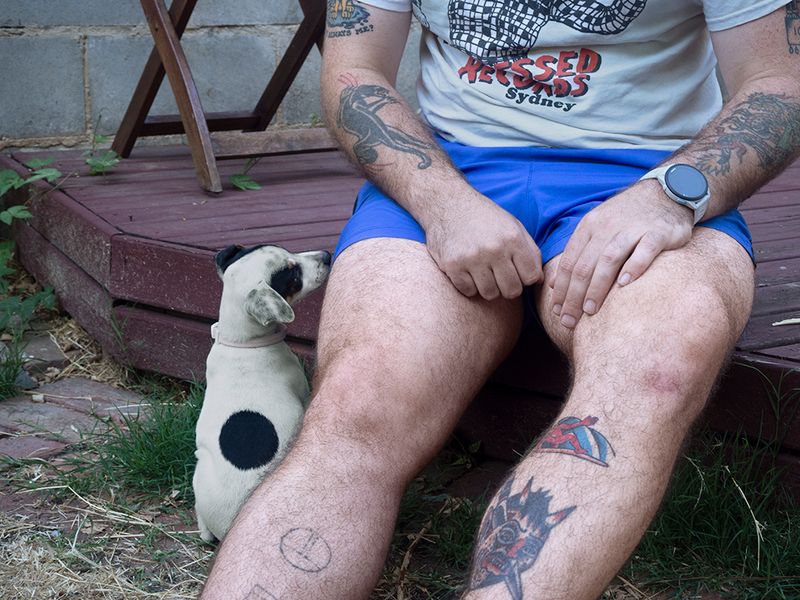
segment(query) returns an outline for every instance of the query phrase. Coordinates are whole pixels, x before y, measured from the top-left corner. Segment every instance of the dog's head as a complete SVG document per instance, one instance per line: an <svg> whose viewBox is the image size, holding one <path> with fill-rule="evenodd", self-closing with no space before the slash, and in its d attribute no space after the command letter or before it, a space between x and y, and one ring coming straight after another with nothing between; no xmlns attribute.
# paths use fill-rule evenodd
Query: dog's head
<svg viewBox="0 0 800 600"><path fill-rule="evenodd" d="M294 254L278 246L260 246L245 248L238 246L231 246L216 253L215 260L217 271L224 284L225 292L242 298L245 310L262 326L272 322L288 323L294 320L294 312L290 305L303 298L323 284L330 270L331 254L325 251L313 251Z"/></svg>

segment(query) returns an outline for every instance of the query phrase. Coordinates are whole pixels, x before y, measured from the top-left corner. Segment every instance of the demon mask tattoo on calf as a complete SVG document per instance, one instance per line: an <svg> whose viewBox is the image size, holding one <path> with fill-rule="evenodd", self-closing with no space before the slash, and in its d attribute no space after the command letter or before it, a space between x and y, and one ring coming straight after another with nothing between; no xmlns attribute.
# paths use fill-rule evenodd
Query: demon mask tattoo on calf
<svg viewBox="0 0 800 600"><path fill-rule="evenodd" d="M511 495L513 479L509 479L500 491L495 506L491 508L480 530L470 583L470 589L483 588L502 582L506 585L513 599L519 600L523 598L521 575L535 563L552 529L566 518L577 507L573 506L550 513L551 494L541 488L536 491L531 491L532 477L520 493Z"/></svg>

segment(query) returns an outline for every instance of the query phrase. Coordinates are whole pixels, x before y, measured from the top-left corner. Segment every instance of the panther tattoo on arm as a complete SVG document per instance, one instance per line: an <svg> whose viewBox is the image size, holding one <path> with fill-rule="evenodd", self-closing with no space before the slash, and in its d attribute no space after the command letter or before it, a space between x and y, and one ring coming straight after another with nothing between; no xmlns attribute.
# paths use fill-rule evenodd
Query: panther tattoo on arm
<svg viewBox="0 0 800 600"><path fill-rule="evenodd" d="M418 169L425 169L431 166L432 160L426 150L432 150L434 146L385 123L377 113L384 107L391 104L399 104L399 100L392 96L387 88L373 84L360 84L351 76L346 76L339 80L347 83L341 93L337 121L339 127L357 138L352 148L354 156L360 165L376 165L378 158L378 147L383 146L393 150L414 155L419 158Z"/></svg>

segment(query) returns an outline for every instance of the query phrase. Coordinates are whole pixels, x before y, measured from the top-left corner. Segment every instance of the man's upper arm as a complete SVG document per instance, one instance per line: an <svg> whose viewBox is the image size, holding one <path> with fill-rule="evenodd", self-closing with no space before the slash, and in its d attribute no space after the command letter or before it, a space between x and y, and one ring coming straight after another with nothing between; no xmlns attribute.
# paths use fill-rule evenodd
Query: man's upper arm
<svg viewBox="0 0 800 600"><path fill-rule="evenodd" d="M328 0L327 24L324 51L324 70L362 68L373 69L384 75L390 83L394 84L408 35L411 17L410 2L389 2L394 6L403 7L407 6L408 10L387 10L352 0Z"/></svg>
<svg viewBox="0 0 800 600"><path fill-rule="evenodd" d="M735 27L718 31L712 31L711 36L723 78L732 97L746 81L771 77L790 79L800 83L800 55L793 50L794 28L800 27L800 16L789 7L800 7L800 3L793 2L762 17Z"/></svg>

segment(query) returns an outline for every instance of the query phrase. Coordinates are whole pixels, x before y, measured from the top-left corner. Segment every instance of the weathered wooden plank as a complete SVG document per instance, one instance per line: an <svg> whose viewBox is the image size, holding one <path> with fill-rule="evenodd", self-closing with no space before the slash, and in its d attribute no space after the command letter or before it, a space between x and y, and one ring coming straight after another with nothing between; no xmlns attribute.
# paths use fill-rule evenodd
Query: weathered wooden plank
<svg viewBox="0 0 800 600"><path fill-rule="evenodd" d="M114 317L124 340L124 345L113 354L114 358L123 364L141 369L165 374L187 380L201 381L205 380L205 360L213 342L210 336L210 321L206 322L125 305L118 305L113 310Z"/></svg>
<svg viewBox="0 0 800 600"><path fill-rule="evenodd" d="M796 281L779 285L770 285L757 287L755 295L754 307L752 312L753 316L781 313L788 313L793 311L800 312L800 281ZM797 278L800 279L800 273Z"/></svg>
<svg viewBox="0 0 800 600"><path fill-rule="evenodd" d="M756 211L756 213L765 208L770 208L788 206L800 206L800 195L794 190L780 190L761 192L756 194L747 200L739 207L746 219L752 217L758 216L750 214ZM798 187L800 187L800 181L798 181Z"/></svg>
<svg viewBox="0 0 800 600"><path fill-rule="evenodd" d="M111 278L109 292L116 298L183 313L212 319L216 317L222 286L215 270L212 251L176 246L155 240L146 240L124 235L115 237L112 247Z"/></svg>
<svg viewBox="0 0 800 600"><path fill-rule="evenodd" d="M314 219L319 210L331 208L343 208L350 213L358 190L359 182L347 180L340 182L312 181L305 184L299 183L272 185L256 194L246 194L233 198L209 198L207 202L196 199L192 202L175 203L172 198L160 196L148 198L141 206L118 206L112 202L90 205L97 214L125 230L131 222L138 224L181 221L202 221L208 218L234 220L244 224L251 221L250 217L267 223L272 219L288 211L297 214L299 210L307 216L300 221Z"/></svg>
<svg viewBox="0 0 800 600"><path fill-rule="evenodd" d="M114 319L123 335L124 343L123 347L115 349L112 354L114 358L123 364L140 369L157 372L181 379L192 381L205 381L205 362L213 342L210 336L210 321L202 321L126 305L118 305L113 310ZM299 340L287 337L287 342L291 348L307 362L313 364L314 358L314 346Z"/></svg>
<svg viewBox="0 0 800 600"><path fill-rule="evenodd" d="M30 198L29 207L33 216L27 223L26 227L33 227L37 232L65 254L82 269L103 286L107 285L110 268L110 239L120 231L64 193L43 182L33 184L32 193L25 189L8 192L7 200L12 203L24 203ZM10 168L24 175L28 172L22 165L4 156L0 156L0 168ZM13 230L15 237L20 225L15 225Z"/></svg>
<svg viewBox="0 0 800 600"><path fill-rule="evenodd" d="M210 132L223 131L242 130L253 126L258 122L258 118L250 111L223 111L219 112L206 112L205 117ZM159 115L147 117L142 126L139 135L144 136L171 135L184 133L184 128L179 114Z"/></svg>
<svg viewBox="0 0 800 600"><path fill-rule="evenodd" d="M342 220L299 224L294 224L277 227L257 227L244 231L205 232L184 236L172 236L172 242L210 249L222 247L233 244L248 246L266 243L272 243L280 245L290 242L301 242L305 240L332 239L337 239L346 221Z"/></svg>
<svg viewBox="0 0 800 600"><path fill-rule="evenodd" d="M764 263L770 261L779 261L798 257L800 254L800 246L796 237L766 241L759 239L754 243L754 252L756 260L758 264Z"/></svg>
<svg viewBox="0 0 800 600"><path fill-rule="evenodd" d="M176 236L194 233L200 228L205 232L244 231L251 227L257 227L287 225L317 221L338 221L349 218L352 211L350 206L339 205L319 207L312 213L302 208L287 210L265 216L261 214L248 214L243 218L236 216L211 216L201 219L161 221L154 223L147 223L129 222L125 227L126 233L158 239L171 240ZM261 217L256 221L255 216Z"/></svg>
<svg viewBox="0 0 800 600"><path fill-rule="evenodd" d="M114 237L112 249L112 266L110 292L115 298L181 313L185 315L213 320L217 319L222 287L221 282L216 272L211 251L178 246L154 240L146 240L124 235ZM297 338L311 340L316 338L322 293L318 292L295 307L296 321L289 326L289 334Z"/></svg>
<svg viewBox="0 0 800 600"><path fill-rule="evenodd" d="M784 259L774 260L759 263L756 272L758 285L778 285L800 281L800 258L793 257Z"/></svg>
<svg viewBox="0 0 800 600"><path fill-rule="evenodd" d="M307 128L292 130L272 130L264 132L220 135L211 136L216 158L220 160L231 158L237 158L305 152L324 152L337 149L337 144L325 128Z"/></svg>
<svg viewBox="0 0 800 600"><path fill-rule="evenodd" d="M787 345L762 349L755 352L760 355L769 356L775 358L787 359L797 361L798 364L796 368L800 370L800 343L796 343ZM800 317L800 311L798 311L798 317Z"/></svg>
<svg viewBox="0 0 800 600"><path fill-rule="evenodd" d="M788 312L754 316L749 320L744 332L738 343L737 347L743 350L753 351L762 349L794 344L800 342L800 326L784 326L774 327L773 323L784 319L799 316L795 310Z"/></svg>
<svg viewBox="0 0 800 600"><path fill-rule="evenodd" d="M799 364L782 358L769 357L747 352L736 352L729 368L722 378L718 388L706 412L705 419L717 430L735 432L741 430L750 436L770 440L783 439L786 448L800 451L800 416L790 421L789 417L794 412L800 399L792 397L792 390L800 388L800 371L794 370Z"/></svg>
<svg viewBox="0 0 800 600"><path fill-rule="evenodd" d="M15 228L18 255L24 267L39 283L53 287L61 305L90 335L101 343L105 349L113 349L117 342L111 317L112 299L107 291L32 227L23 223Z"/></svg>

